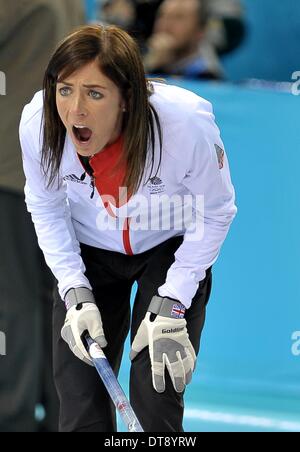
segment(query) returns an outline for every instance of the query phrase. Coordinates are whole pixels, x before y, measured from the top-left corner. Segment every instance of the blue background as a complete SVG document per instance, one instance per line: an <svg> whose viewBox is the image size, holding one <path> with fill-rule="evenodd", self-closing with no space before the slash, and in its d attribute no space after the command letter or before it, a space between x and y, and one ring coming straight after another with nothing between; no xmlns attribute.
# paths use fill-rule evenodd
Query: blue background
<svg viewBox="0 0 300 452"><path fill-rule="evenodd" d="M247 78L260 78L270 80L287 81L291 81L291 74L295 71L300 70L299 52L300 32L300 2L297 0L241 0L245 7L245 14L248 32L246 40L241 47L223 61L227 74L231 80L239 80Z"/></svg>

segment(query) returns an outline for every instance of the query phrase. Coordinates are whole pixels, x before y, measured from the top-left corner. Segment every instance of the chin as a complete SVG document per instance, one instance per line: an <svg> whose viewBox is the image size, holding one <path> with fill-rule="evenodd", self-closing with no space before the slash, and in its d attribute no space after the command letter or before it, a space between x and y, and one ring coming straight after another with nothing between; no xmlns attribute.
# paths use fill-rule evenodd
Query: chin
<svg viewBox="0 0 300 452"><path fill-rule="evenodd" d="M78 154L85 157L92 156L93 156L95 152L87 149L78 148L77 146L76 150Z"/></svg>

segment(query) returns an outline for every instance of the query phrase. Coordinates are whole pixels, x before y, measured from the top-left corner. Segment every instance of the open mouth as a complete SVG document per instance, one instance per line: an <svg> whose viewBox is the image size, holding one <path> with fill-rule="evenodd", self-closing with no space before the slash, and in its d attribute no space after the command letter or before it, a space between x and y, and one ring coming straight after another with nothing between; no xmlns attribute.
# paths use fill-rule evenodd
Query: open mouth
<svg viewBox="0 0 300 452"><path fill-rule="evenodd" d="M83 126L73 126L73 133L77 141L81 143L82 144L88 144L91 139L93 131L87 127Z"/></svg>

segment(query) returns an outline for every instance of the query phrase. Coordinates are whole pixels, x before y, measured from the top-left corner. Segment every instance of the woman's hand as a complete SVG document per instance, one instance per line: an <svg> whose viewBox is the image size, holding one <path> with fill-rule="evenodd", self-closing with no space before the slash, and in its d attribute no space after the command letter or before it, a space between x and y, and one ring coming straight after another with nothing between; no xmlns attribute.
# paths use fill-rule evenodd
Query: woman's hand
<svg viewBox="0 0 300 452"><path fill-rule="evenodd" d="M67 294L65 298L65 302L68 310L67 311L65 323L61 331L61 336L69 346L71 350L79 359L83 360L86 364L93 365L88 353L82 340L82 336L85 331L87 331L92 339L102 348L106 347L107 343L104 334L102 323L101 315L99 310L95 303L94 297L91 291L86 288L79 288L77 289L71 289Z"/></svg>
<svg viewBox="0 0 300 452"><path fill-rule="evenodd" d="M149 39L147 43L148 47L148 52L144 58L144 62L145 70L151 72L162 68L168 65L173 63L176 59L175 55L177 44L175 39L170 35L166 33L154 33Z"/></svg>
<svg viewBox="0 0 300 452"><path fill-rule="evenodd" d="M196 357L194 349L189 339L186 327L186 320L184 319L185 307L178 301L165 297L154 296L152 300L147 313L139 328L132 345L130 356L132 361L148 345L151 363L153 386L157 392L161 393L165 391L165 368L167 368L171 378L175 391L179 393L183 392L186 385L192 380L192 373L195 367ZM157 314L153 320L153 314Z"/></svg>

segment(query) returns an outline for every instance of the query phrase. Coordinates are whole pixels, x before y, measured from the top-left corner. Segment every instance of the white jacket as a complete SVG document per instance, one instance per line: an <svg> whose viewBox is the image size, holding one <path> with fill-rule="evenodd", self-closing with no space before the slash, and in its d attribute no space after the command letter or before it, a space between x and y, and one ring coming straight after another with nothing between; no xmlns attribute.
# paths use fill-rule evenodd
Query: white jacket
<svg viewBox="0 0 300 452"><path fill-rule="evenodd" d="M117 209L112 201L104 205L105 198L96 190L92 200L89 175L84 181L80 179L83 169L70 137L67 136L59 175L60 187L46 188L46 182L41 170L41 122L43 102L42 92L37 93L23 111L20 127L20 136L26 180L25 193L28 210L32 215L41 249L44 253L47 263L58 281L59 291L62 299L70 288L83 287L92 288L85 275L85 267L80 255L80 243L107 250L133 254L141 253L177 235L184 235L184 241L175 254L175 261L168 271L165 284L159 288L160 295L178 299L188 308L201 280L205 278L206 271L216 260L236 212L234 189L231 182L227 159L210 103L191 92L174 86L154 83L155 92L150 99L160 118L163 135L163 154L160 171L156 177L146 184L141 184L137 193L125 204ZM156 162L159 155L159 139L156 141ZM189 221L178 221L181 212L181 218ZM145 180L150 176L146 171ZM131 225L127 231L125 225Z"/></svg>

